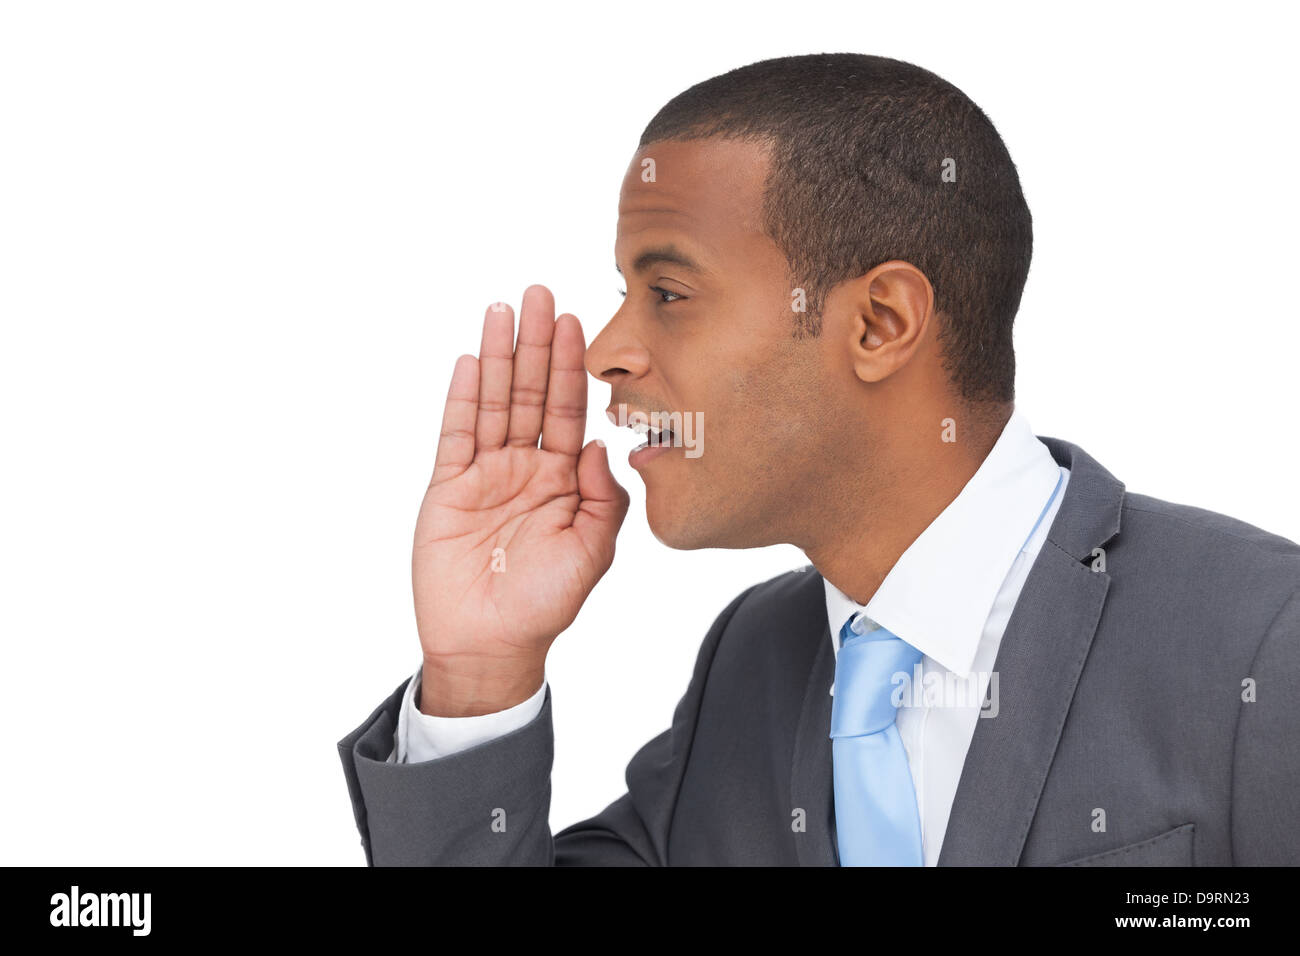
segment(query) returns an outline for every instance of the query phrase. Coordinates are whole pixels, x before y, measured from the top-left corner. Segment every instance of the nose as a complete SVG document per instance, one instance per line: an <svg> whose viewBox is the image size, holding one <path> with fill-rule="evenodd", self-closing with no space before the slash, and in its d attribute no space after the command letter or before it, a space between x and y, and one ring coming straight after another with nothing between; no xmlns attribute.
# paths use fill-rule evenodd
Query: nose
<svg viewBox="0 0 1300 956"><path fill-rule="evenodd" d="M612 386L621 381L639 378L647 373L649 366L649 352L632 333L625 318L621 319L621 308L586 349L584 364L589 374L608 383Z"/></svg>

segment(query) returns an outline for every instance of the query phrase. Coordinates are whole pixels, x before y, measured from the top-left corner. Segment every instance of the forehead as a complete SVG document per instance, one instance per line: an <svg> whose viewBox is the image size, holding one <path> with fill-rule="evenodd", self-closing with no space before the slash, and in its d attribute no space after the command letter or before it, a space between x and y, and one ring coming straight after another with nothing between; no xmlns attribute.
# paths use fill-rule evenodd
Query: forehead
<svg viewBox="0 0 1300 956"><path fill-rule="evenodd" d="M697 140L653 142L638 150L629 164L620 192L615 253L620 263L635 256L640 245L665 239L690 244L700 257L726 258L730 254L744 254L745 247L767 240L762 228L762 200L768 165L766 149L755 143L713 138Z"/></svg>

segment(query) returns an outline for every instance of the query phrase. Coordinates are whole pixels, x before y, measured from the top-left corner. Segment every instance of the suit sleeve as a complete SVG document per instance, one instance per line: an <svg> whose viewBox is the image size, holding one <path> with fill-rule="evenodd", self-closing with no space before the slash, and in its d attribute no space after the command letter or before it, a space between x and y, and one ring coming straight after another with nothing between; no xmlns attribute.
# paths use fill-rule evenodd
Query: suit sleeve
<svg viewBox="0 0 1300 956"><path fill-rule="evenodd" d="M521 728L541 712L547 686L545 679L532 697L514 706L498 712L466 717L438 717L422 713L419 708L423 664L406 685L400 705L394 751L391 760L402 763L414 763L449 755Z"/></svg>
<svg viewBox="0 0 1300 956"><path fill-rule="evenodd" d="M627 792L599 814L551 835L549 819L554 736L549 685L540 713L523 727L456 753L414 764L389 762L406 680L358 727L337 743L367 866L468 865L579 866L668 865L667 836L692 743L709 670L719 642L734 612L753 589L738 595L715 620L701 646L687 690L674 711L671 728L641 747L626 768Z"/></svg>
<svg viewBox="0 0 1300 956"><path fill-rule="evenodd" d="M1300 777L1300 639L1300 590L1287 599L1260 643L1249 677L1255 681L1255 701L1242 701L1236 737L1231 810L1233 863L1237 865L1300 865Z"/></svg>

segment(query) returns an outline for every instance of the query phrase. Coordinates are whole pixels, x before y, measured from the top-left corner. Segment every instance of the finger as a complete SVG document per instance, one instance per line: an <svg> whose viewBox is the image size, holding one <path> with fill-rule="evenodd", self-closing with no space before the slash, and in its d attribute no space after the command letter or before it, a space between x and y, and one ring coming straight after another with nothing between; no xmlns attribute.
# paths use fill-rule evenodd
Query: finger
<svg viewBox="0 0 1300 956"><path fill-rule="evenodd" d="M546 397L551 348L555 327L553 296L544 285L532 285L525 290L520 316L518 340L515 349L507 444L537 447L542 424Z"/></svg>
<svg viewBox="0 0 1300 956"><path fill-rule="evenodd" d="M543 418L541 441L542 449L576 457L581 452L587 412L587 373L584 365L585 341L580 323L575 316L565 313L557 318L551 350L546 401Z"/></svg>
<svg viewBox="0 0 1300 956"><path fill-rule="evenodd" d="M509 402L513 365L514 313L506 303L494 303L485 314L479 358L478 416L476 430L476 443L479 450L498 448L504 444L509 422Z"/></svg>
<svg viewBox="0 0 1300 956"><path fill-rule="evenodd" d="M458 357L453 373L444 411L431 485L458 476L473 462L476 447L475 430L478 413L479 373L478 361L471 354Z"/></svg>

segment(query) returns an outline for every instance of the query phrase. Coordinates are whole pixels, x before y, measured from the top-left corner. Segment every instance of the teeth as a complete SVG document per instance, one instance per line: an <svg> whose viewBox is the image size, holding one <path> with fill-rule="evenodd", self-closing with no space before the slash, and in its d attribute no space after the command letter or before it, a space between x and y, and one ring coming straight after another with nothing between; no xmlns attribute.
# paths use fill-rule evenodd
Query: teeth
<svg viewBox="0 0 1300 956"><path fill-rule="evenodd" d="M636 451L654 445L666 444L670 439L672 435L671 429L667 427L654 425L642 420L636 420L626 425L645 440L633 450Z"/></svg>

